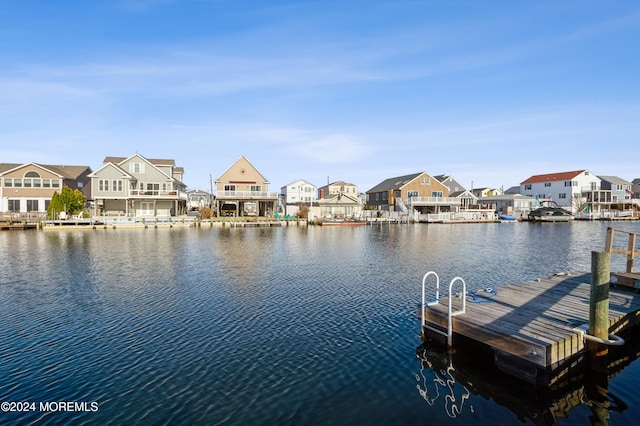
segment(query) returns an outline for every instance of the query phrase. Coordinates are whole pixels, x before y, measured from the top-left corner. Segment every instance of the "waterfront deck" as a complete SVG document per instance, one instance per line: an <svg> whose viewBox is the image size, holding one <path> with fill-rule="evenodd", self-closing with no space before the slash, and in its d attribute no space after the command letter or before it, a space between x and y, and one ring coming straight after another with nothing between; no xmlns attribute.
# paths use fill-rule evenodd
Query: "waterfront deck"
<svg viewBox="0 0 640 426"><path fill-rule="evenodd" d="M19 223L1 222L0 223L0 230L25 230L34 229L38 228L36 223L17 222Z"/></svg>
<svg viewBox="0 0 640 426"><path fill-rule="evenodd" d="M497 363L502 362L504 368L527 380L536 381L542 371L557 370L583 353L587 346L580 329L588 331L591 284L591 276L587 272L575 275L558 275L536 281L502 286L494 289L495 293L481 291L476 293L476 299L472 300L467 296L466 313L453 317L452 325L454 349L461 336L489 346L494 350ZM640 294L612 286L609 293L609 333L616 334L640 323ZM422 308L425 321L423 336L439 338L431 329L446 330L448 321L447 298L441 297L440 303ZM452 299L453 310L462 306L462 297Z"/></svg>

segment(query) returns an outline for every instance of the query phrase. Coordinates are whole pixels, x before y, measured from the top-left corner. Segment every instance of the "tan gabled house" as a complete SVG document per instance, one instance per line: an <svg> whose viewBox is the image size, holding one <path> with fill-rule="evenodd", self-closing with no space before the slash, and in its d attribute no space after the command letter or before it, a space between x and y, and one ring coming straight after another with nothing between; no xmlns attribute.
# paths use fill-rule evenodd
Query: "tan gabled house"
<svg viewBox="0 0 640 426"><path fill-rule="evenodd" d="M255 166L243 155L219 176L215 181L216 189L216 211L218 215L234 215L243 216L247 215L258 216L270 216L274 214L278 196L278 192L269 192L269 182Z"/></svg>
<svg viewBox="0 0 640 426"><path fill-rule="evenodd" d="M90 195L90 180L88 176L91 172L91 168L87 166L45 165L34 163L18 164L0 163L0 213L12 215L29 216L40 216L45 215L54 192L60 193L64 185L73 190L78 189L89 199Z"/></svg>

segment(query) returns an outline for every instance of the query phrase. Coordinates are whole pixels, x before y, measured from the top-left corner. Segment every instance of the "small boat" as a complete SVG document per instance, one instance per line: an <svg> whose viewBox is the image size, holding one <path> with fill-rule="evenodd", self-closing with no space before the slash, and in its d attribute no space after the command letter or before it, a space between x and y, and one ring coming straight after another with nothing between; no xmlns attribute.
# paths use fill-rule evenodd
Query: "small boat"
<svg viewBox="0 0 640 426"><path fill-rule="evenodd" d="M514 216L512 215L500 214L498 216L499 221L504 223L508 223L517 221L517 218Z"/></svg>
<svg viewBox="0 0 640 426"><path fill-rule="evenodd" d="M322 226L355 226L364 225L368 224L364 221L356 220L322 220L317 223Z"/></svg>
<svg viewBox="0 0 640 426"><path fill-rule="evenodd" d="M529 220L543 222L567 222L573 219L573 217L570 212L559 206L554 201L541 201L541 207L531 211L528 215Z"/></svg>

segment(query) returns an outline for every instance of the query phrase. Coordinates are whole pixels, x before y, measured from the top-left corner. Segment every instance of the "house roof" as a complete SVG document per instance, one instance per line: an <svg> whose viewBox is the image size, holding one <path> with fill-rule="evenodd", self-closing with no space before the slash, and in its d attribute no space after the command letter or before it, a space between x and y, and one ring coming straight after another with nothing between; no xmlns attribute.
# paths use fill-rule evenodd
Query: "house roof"
<svg viewBox="0 0 640 426"><path fill-rule="evenodd" d="M316 201L321 205L331 204L338 205L347 205L360 204L360 200L356 197L351 196L347 194L331 194L327 197Z"/></svg>
<svg viewBox="0 0 640 426"><path fill-rule="evenodd" d="M356 185L342 181L335 181L324 186L322 187L335 186L356 186Z"/></svg>
<svg viewBox="0 0 640 426"><path fill-rule="evenodd" d="M387 191L401 188L418 177L425 172L420 172L418 173L390 178L383 181L366 192L371 193Z"/></svg>
<svg viewBox="0 0 640 426"><path fill-rule="evenodd" d="M302 179L299 179L288 183L282 187L282 188L295 184L300 183L310 185L315 187L316 186L311 183Z"/></svg>
<svg viewBox="0 0 640 426"><path fill-rule="evenodd" d="M246 161L249 166L254 169L255 172L259 174L265 184L269 184L269 182L266 178L248 159L245 155L241 155L237 160L226 169L223 173L219 175L215 182L218 183L222 182L221 178L230 170L237 164L242 161Z"/></svg>
<svg viewBox="0 0 640 426"><path fill-rule="evenodd" d="M559 181L568 181L585 172L587 170L579 170L577 171L572 171L556 173L545 174L537 175L532 176L521 183L522 184L537 183Z"/></svg>
<svg viewBox="0 0 640 426"><path fill-rule="evenodd" d="M449 197L459 198L460 197L466 195L470 197L477 198L473 193L467 190L461 190L459 191L451 192L449 195Z"/></svg>
<svg viewBox="0 0 640 426"><path fill-rule="evenodd" d="M166 165L175 167L175 160L167 159L152 159L144 157L139 154L133 154L139 156L143 158L149 162L157 166L160 165ZM119 164L133 156L127 157L115 157L107 156L103 161L104 164L110 162L115 164Z"/></svg>
<svg viewBox="0 0 640 426"><path fill-rule="evenodd" d="M77 179L84 173L88 170L90 171L90 168L87 166L79 166L57 165L47 165L35 163L26 163L22 164L8 163L0 163L0 175L8 171L22 167L25 167L29 165L33 165L42 168L46 169L63 177L69 179Z"/></svg>
<svg viewBox="0 0 640 426"><path fill-rule="evenodd" d="M621 178L616 176L598 176L601 180L617 185L631 185L632 183Z"/></svg>

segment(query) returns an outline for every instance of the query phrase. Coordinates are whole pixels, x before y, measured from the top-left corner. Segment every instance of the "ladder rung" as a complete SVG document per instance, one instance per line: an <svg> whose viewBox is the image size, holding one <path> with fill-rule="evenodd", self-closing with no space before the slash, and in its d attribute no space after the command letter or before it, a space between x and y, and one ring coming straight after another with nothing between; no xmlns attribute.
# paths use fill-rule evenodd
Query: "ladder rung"
<svg viewBox="0 0 640 426"><path fill-rule="evenodd" d="M429 330L433 332L444 336L448 336L448 333L445 331L439 329L432 326L428 325L425 324L424 328Z"/></svg>

